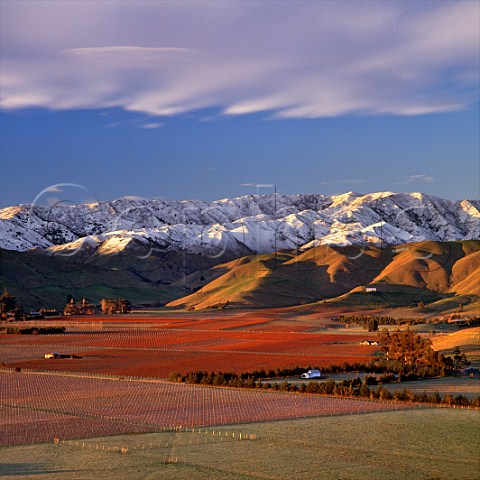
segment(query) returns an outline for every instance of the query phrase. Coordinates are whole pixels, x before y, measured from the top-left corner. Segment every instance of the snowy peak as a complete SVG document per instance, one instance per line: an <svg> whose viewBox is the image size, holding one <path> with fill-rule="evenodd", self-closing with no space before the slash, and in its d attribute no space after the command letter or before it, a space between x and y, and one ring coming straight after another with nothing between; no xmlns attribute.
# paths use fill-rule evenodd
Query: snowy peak
<svg viewBox="0 0 480 480"><path fill-rule="evenodd" d="M209 202L197 200L174 201L122 198L114 201L71 206L46 207L22 205L0 209L0 247L11 250L46 249L53 254L96 248L97 253L112 254L128 249L133 240L152 249L206 253L213 256L227 251L231 254L266 253L281 249L308 248L319 245L333 245L371 244L386 246L425 240L451 241L480 238L480 202L476 200L451 201L419 193L376 192L364 195L353 192L338 195L252 195Z"/></svg>

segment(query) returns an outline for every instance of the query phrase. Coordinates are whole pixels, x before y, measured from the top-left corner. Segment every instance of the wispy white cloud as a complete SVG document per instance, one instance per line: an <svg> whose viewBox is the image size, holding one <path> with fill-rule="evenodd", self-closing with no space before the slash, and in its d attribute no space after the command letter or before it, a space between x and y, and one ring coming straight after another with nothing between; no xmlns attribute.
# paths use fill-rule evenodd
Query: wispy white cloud
<svg viewBox="0 0 480 480"><path fill-rule="evenodd" d="M413 182L416 181L421 181L425 182L430 183L434 182L434 177L429 175L421 174L417 174L415 175L411 175L408 179L408 180Z"/></svg>
<svg viewBox="0 0 480 480"><path fill-rule="evenodd" d="M140 196L134 195L126 195L121 197L120 196L119 200L128 200L135 201L148 200L148 198Z"/></svg>
<svg viewBox="0 0 480 480"><path fill-rule="evenodd" d="M150 115L145 117L145 116L115 121L108 123L104 124L104 128L114 128L127 125L132 125L139 128L146 129L157 129L162 127L166 124L164 122L152 121L148 120L152 118Z"/></svg>
<svg viewBox="0 0 480 480"><path fill-rule="evenodd" d="M415 174L408 176L405 180L395 183L398 185L402 185L420 182L427 183L432 183L436 180L433 176L424 174Z"/></svg>
<svg viewBox="0 0 480 480"><path fill-rule="evenodd" d="M172 116L204 108L216 108L225 115L242 115L263 112L271 118L313 118L346 115L415 115L461 110L478 99L480 29L478 23L480 4L474 1L359 2L355 1L289 2L150 2L70 1L69 8L61 9L56 1L3 2L0 29L2 63L0 107L7 109L34 107L61 109L118 107L155 116ZM143 128L157 121L137 125Z"/></svg>
<svg viewBox="0 0 480 480"><path fill-rule="evenodd" d="M156 129L160 128L164 126L164 123L160 122L148 122L150 123L139 124L140 128L147 129Z"/></svg>

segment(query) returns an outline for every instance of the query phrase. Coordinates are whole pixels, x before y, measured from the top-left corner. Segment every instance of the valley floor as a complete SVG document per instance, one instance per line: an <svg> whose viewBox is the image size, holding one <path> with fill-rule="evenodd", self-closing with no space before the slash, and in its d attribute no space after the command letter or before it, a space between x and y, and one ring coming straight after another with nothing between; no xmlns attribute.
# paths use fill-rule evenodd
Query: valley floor
<svg viewBox="0 0 480 480"><path fill-rule="evenodd" d="M360 345L361 340L377 337L356 326L346 327L320 316L271 311L156 314L47 320L49 325L65 321L67 333L51 335L0 335L0 415L0 478L31 480L79 479L84 480L129 479L289 479L442 480L479 478L478 450L480 446L480 414L479 410L443 408L397 402L292 393L259 389L236 389L166 382L165 377L173 370L247 371L256 369L366 361L378 355L378 347ZM408 388L468 395L478 392L478 377L414 382ZM468 330L459 336L436 335L448 348L471 339ZM84 358L44 359L48 352L77 355Z"/></svg>

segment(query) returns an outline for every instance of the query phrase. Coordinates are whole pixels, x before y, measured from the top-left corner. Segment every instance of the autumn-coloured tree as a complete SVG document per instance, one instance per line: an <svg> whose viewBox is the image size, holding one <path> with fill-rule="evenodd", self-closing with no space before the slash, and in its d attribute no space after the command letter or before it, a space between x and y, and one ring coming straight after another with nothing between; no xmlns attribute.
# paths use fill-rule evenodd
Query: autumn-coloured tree
<svg viewBox="0 0 480 480"><path fill-rule="evenodd" d="M104 298L100 300L100 304L102 313L107 314L125 314L131 312L131 303L127 300L123 298L115 299L108 298Z"/></svg>
<svg viewBox="0 0 480 480"><path fill-rule="evenodd" d="M382 330L379 334L379 338L381 345L381 350L385 355L387 360L399 364L399 374L414 374L420 376L434 376L444 373L444 358L431 348L431 341L427 338L413 332L408 327L406 331L395 330L392 334L386 330Z"/></svg>
<svg viewBox="0 0 480 480"><path fill-rule="evenodd" d="M95 310L95 306L87 302L86 298L82 298L79 302L75 303L74 299L72 296L69 301L66 305L64 309L64 315L88 315L93 314Z"/></svg>

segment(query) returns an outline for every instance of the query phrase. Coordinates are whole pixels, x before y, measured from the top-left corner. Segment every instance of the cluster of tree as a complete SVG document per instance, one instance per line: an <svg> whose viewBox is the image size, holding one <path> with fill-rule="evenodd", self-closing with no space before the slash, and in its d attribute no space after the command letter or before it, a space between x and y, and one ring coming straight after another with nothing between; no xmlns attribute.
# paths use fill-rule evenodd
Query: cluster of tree
<svg viewBox="0 0 480 480"><path fill-rule="evenodd" d="M67 298L67 303L64 309L64 315L87 315L95 313L95 305L88 303L86 299L82 298L80 301L75 303L74 299L70 294Z"/></svg>
<svg viewBox="0 0 480 480"><path fill-rule="evenodd" d="M460 348L458 346L453 349L453 357L449 356L444 358L447 368L453 371L461 369L469 366L470 364L465 354L462 353Z"/></svg>
<svg viewBox="0 0 480 480"><path fill-rule="evenodd" d="M114 299L108 298L104 298L100 300L101 313L106 314L126 314L131 312L131 303L127 300L123 298Z"/></svg>
<svg viewBox="0 0 480 480"><path fill-rule="evenodd" d="M391 333L387 330L383 330L378 334L382 352L384 353L386 361L390 366L391 370L397 372L403 376L413 375L422 378L427 377L444 376L451 373L450 367L444 356L431 348L431 343L430 339L423 337L407 328L406 332L397 330Z"/></svg>
<svg viewBox="0 0 480 480"><path fill-rule="evenodd" d="M442 322L438 322L441 323L448 323L451 321L455 321L455 323L459 326L465 326L469 327L480 326L480 317L472 316L467 316L460 314L452 314L452 315Z"/></svg>
<svg viewBox="0 0 480 480"><path fill-rule="evenodd" d="M286 381L278 383L261 382L258 378L257 380L250 374L220 373L198 371L196 372L188 372L184 377L177 372L171 372L168 379L173 382L184 382L192 384L210 385L237 388L254 388L303 393L349 397L360 397L374 399L403 401L424 403L445 404L451 406L455 405L480 407L480 397L470 400L462 395L446 395L442 398L438 392L431 395L424 393L418 394L405 388L393 393L383 387L371 388L374 377L368 377L363 381L359 378L344 380L340 382L329 380L325 382L313 381L299 385Z"/></svg>
<svg viewBox="0 0 480 480"><path fill-rule="evenodd" d="M0 297L0 319L10 319L21 320L23 313L23 307L17 304L16 296L11 295L5 288L4 291Z"/></svg>
<svg viewBox="0 0 480 480"><path fill-rule="evenodd" d="M7 327L0 329L0 333L9 334L37 335L48 334L58 334L66 332L66 327L55 326L49 327Z"/></svg>
<svg viewBox="0 0 480 480"><path fill-rule="evenodd" d="M114 299L110 298L102 298L100 301L100 308L102 313L107 314L126 314L131 312L131 302L123 298ZM86 299L82 297L81 301L75 303L73 296L68 294L67 303L64 310L64 315L86 315L95 313L95 305L88 303Z"/></svg>
<svg viewBox="0 0 480 480"><path fill-rule="evenodd" d="M395 325L393 326L409 325L424 324L426 323L426 319L422 317L412 318L396 318L384 315L382 316L360 315L350 315L346 316L339 316L338 320L343 323L348 324L359 324L369 331L377 331L379 326L386 325Z"/></svg>
<svg viewBox="0 0 480 480"><path fill-rule="evenodd" d="M217 372L219 373L201 371L189 372L184 376L181 375L176 371L169 373L168 380L174 382L183 382L191 384L196 384L220 386L225 386L243 388L254 388L257 384L256 380L253 376L246 374L238 374L231 372L227 373Z"/></svg>
<svg viewBox="0 0 480 480"><path fill-rule="evenodd" d="M209 305L211 306L206 307L206 309L219 309L221 310L226 309L229 307L230 303L229 301L224 301L226 302L220 302L215 304Z"/></svg>

